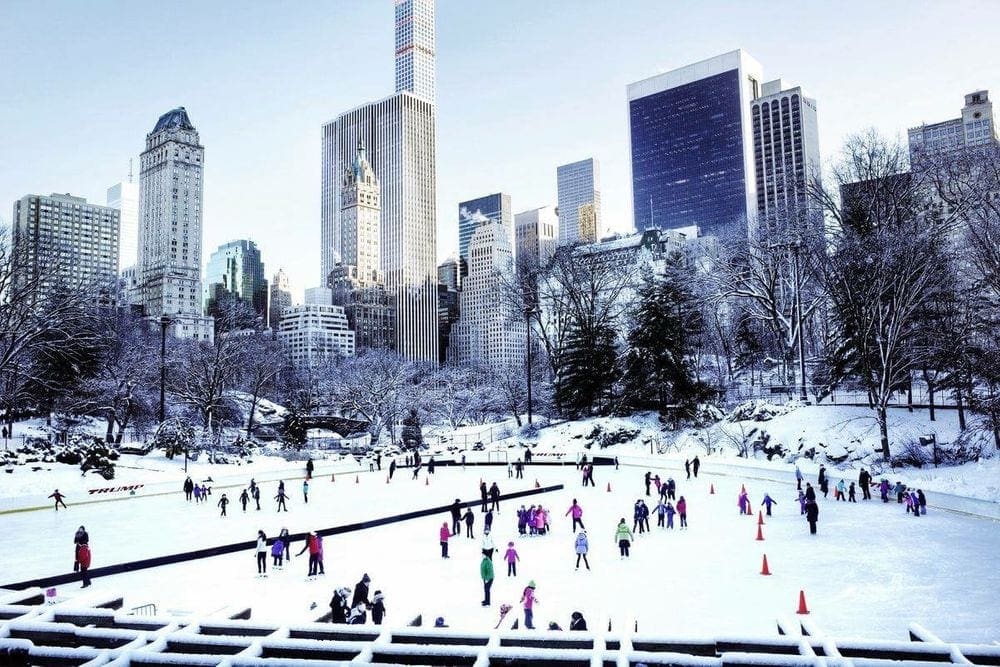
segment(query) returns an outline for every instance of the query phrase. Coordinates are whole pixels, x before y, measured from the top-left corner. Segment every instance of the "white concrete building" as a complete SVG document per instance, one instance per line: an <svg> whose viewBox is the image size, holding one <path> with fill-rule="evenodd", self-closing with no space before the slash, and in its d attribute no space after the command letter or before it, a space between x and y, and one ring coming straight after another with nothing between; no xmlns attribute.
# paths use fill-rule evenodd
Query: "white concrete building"
<svg viewBox="0 0 1000 667"><path fill-rule="evenodd" d="M460 297L459 319L451 329L448 352L450 363L461 365L479 365L499 370L525 363L526 327L523 314L515 310L512 303L504 298L501 284L511 283L514 270L514 255L507 231L503 224L491 221L479 226L473 234L468 250L469 270L464 280Z"/></svg>
<svg viewBox="0 0 1000 667"><path fill-rule="evenodd" d="M137 245L138 233L139 207L139 185L131 181L131 173L129 180L115 184L107 190L107 206L119 210L120 214L119 257L119 273L127 267L136 266L138 259Z"/></svg>
<svg viewBox="0 0 1000 667"><path fill-rule="evenodd" d="M438 363L436 231L435 114L432 85L428 87L425 80L430 72L433 85L433 0L400 0L397 4L396 40L405 51L397 53L397 73L403 72L399 90L390 97L355 108L327 123L322 127L321 222L321 273L324 283L344 257L343 230L342 174L355 159L359 142L366 147L366 157L379 182L381 214L380 229L380 272L396 315L395 350L407 359Z"/></svg>
<svg viewBox="0 0 1000 667"><path fill-rule="evenodd" d="M545 206L515 214L514 220L515 232L515 249L517 258L529 257L540 266L545 264L555 251L558 241L559 219L553 206Z"/></svg>
<svg viewBox="0 0 1000 667"><path fill-rule="evenodd" d="M59 289L112 291L117 277L118 263L120 212L116 209L89 203L83 198L54 193L49 196L27 195L15 202L12 229L13 252L15 256L13 282L16 287L37 284L33 297L41 302Z"/></svg>
<svg viewBox="0 0 1000 667"><path fill-rule="evenodd" d="M202 215L204 148L199 142L199 135L182 106L163 114L146 139L146 150L140 155L140 179L138 251L138 277L140 294L146 317L157 322L164 316L170 318L172 332L177 337L212 341L214 334L214 320L202 314Z"/></svg>
<svg viewBox="0 0 1000 667"><path fill-rule="evenodd" d="M330 305L307 305L284 308L277 330L277 338L284 346L293 364L297 366L309 366L324 360L353 356L355 352L355 334L349 329L347 318L343 308Z"/></svg>
<svg viewBox="0 0 1000 667"><path fill-rule="evenodd" d="M925 124L908 130L908 135L911 163L917 161L922 153L928 154L940 151L948 151L1000 143L1000 134L994 121L992 102L989 99L987 90L980 90L966 95L961 117L931 124Z"/></svg>
<svg viewBox="0 0 1000 667"><path fill-rule="evenodd" d="M287 274L282 267L274 275L271 282L268 309L268 326L276 330L284 309L290 307L293 303L290 284Z"/></svg>
<svg viewBox="0 0 1000 667"><path fill-rule="evenodd" d="M593 206L593 218L590 222L595 231L594 240L602 235L601 216L600 168L599 162L592 157L583 160L557 167L557 181L559 229L559 245L567 245L587 240L581 237L580 208L588 203Z"/></svg>
<svg viewBox="0 0 1000 667"><path fill-rule="evenodd" d="M757 223L767 229L783 228L790 224L820 231L822 226L822 212L807 194L808 183L821 175L816 100L806 96L801 87L786 87L781 79L763 83L761 90L761 96L753 101L751 107L751 121L755 170L756 212Z"/></svg>

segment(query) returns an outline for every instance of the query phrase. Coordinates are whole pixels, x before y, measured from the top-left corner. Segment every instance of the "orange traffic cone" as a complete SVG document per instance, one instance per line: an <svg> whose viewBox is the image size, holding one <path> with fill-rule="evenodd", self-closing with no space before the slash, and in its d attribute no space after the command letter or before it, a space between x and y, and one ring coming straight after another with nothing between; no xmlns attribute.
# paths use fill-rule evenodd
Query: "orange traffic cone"
<svg viewBox="0 0 1000 667"><path fill-rule="evenodd" d="M802 615L808 614L810 613L806 605L806 601L804 591L800 589L799 601L799 605L798 609L796 613Z"/></svg>
<svg viewBox="0 0 1000 667"><path fill-rule="evenodd" d="M535 488L540 488L540 484L536 477L535 484Z"/></svg>
<svg viewBox="0 0 1000 667"><path fill-rule="evenodd" d="M758 525L758 529L756 538L756 541L764 541L764 537L762 533L762 526Z"/></svg>
<svg viewBox="0 0 1000 667"><path fill-rule="evenodd" d="M611 492L612 491L610 483L608 483L607 486L607 492Z"/></svg>
<svg viewBox="0 0 1000 667"><path fill-rule="evenodd" d="M765 524L762 511L759 510L758 515L758 525L765 525Z"/></svg>
<svg viewBox="0 0 1000 667"><path fill-rule="evenodd" d="M714 484L710 484L710 494L715 494L714 488Z"/></svg>
<svg viewBox="0 0 1000 667"><path fill-rule="evenodd" d="M358 484L359 482L359 477L356 475L355 483Z"/></svg>
<svg viewBox="0 0 1000 667"><path fill-rule="evenodd" d="M769 570L767 558L765 553L763 556L762 569L760 573L761 575L770 576L771 574L770 570Z"/></svg>

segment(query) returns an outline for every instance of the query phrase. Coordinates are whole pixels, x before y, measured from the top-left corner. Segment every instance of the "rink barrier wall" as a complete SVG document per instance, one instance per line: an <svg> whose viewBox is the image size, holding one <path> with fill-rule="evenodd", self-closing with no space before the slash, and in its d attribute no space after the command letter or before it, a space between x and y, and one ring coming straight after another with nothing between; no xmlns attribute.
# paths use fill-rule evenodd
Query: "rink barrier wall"
<svg viewBox="0 0 1000 667"><path fill-rule="evenodd" d="M796 486L794 467L788 471L767 467L717 462L707 458L708 463L702 460L698 475L713 477L719 476ZM1000 503L991 501L926 490L929 510L941 510L972 517L1000 522ZM620 466L636 467L654 471L667 469L672 472L675 480L679 483L687 482L683 463L675 460L653 457L619 456ZM893 485L897 479L905 480L903 475L893 476L879 475L878 478L887 477ZM804 476L802 481L816 484L815 475ZM877 492L873 487L872 492L873 498L870 502L881 502ZM830 480L838 479L836 475L836 469L830 469L829 474ZM846 483L856 481L856 477L843 477ZM895 504L894 497L890 503ZM862 493L858 489L858 497Z"/></svg>
<svg viewBox="0 0 1000 667"><path fill-rule="evenodd" d="M87 571L91 579L207 558L256 549L256 539L241 542L222 545L94 568ZM323 537L338 535L444 513L450 514L452 505L448 504L329 528L313 531ZM19 590L36 587L43 588L81 581L81 573L74 572L7 584L1 584L0 588ZM505 501L558 491L565 487L561 484L502 494L498 500ZM309 532L290 534L290 543L304 542ZM480 506L482 502L481 497L475 500L463 502L460 506L464 508ZM273 544L274 539L268 539L268 545Z"/></svg>
<svg viewBox="0 0 1000 667"><path fill-rule="evenodd" d="M327 623L257 623L236 619L224 611L197 617L138 617L108 609L114 595L96 593L86 600L65 600L52 604L0 608L9 614L0 619L0 665L78 665L86 667L172 667L222 665L234 667L347 663L355 664L472 665L515 664L527 667L608 667L639 664L684 667L929 667L933 665L1000 665L1000 645L945 642L921 626L910 625L909 641L864 640L826 636L811 620L780 620L778 636L743 635L663 636L639 633L640 620L599 615L590 619L590 630L582 632L518 630L514 613L494 629L425 628L388 625L335 625Z"/></svg>

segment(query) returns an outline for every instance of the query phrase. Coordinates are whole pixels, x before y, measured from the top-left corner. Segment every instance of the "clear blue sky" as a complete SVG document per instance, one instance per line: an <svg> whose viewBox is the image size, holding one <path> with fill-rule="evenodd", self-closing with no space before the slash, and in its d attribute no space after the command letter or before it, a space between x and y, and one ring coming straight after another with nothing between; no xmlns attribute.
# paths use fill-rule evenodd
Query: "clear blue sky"
<svg viewBox="0 0 1000 667"><path fill-rule="evenodd" d="M678 2L663 0L437 0L438 97L438 234L441 259L457 246L457 202L499 190L511 194L515 212L555 202L555 167L591 155L601 160L604 220L615 230L631 226L625 91L628 83L742 46L763 64L766 79L781 77L803 86L817 101L823 158L833 159L845 135L871 126L902 137L907 127L957 117L966 91L990 88L1000 109L1000 53L996 48L1000 0L895 0ZM14 200L28 193L70 192L103 204L106 187L123 178L161 112L185 105L206 146L204 259L220 242L249 237L261 246L269 275L284 265L298 291L319 282L320 125L343 111L393 91L393 12L391 0L210 1L0 0L0 219L8 223Z"/></svg>

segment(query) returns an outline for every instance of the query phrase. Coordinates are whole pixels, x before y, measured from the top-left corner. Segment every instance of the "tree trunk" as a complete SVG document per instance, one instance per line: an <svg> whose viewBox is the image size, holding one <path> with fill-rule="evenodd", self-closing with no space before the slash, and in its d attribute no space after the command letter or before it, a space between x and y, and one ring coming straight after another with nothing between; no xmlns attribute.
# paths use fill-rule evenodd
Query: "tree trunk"
<svg viewBox="0 0 1000 667"><path fill-rule="evenodd" d="M913 413L913 403L912 380L912 376L910 380L907 384L907 406L908 412Z"/></svg>
<svg viewBox="0 0 1000 667"><path fill-rule="evenodd" d="M883 460L887 462L891 459L887 427L887 413L885 405L879 405L877 409L877 420L879 428Z"/></svg>
<svg viewBox="0 0 1000 667"><path fill-rule="evenodd" d="M251 399L246 432L248 439L252 437L252 431L256 406L259 399L258 393L256 390L253 394Z"/></svg>
<svg viewBox="0 0 1000 667"><path fill-rule="evenodd" d="M935 393L934 384L928 380L927 384L928 390L928 398L929 418L932 422L936 420L935 405Z"/></svg>
<svg viewBox="0 0 1000 667"><path fill-rule="evenodd" d="M965 409L961 389L960 387L956 389L955 397L956 395L956 404L958 412L959 422L959 427L961 431L965 431L967 426L966 421Z"/></svg>
<svg viewBox="0 0 1000 667"><path fill-rule="evenodd" d="M107 423L105 438L105 442L109 444L114 443L114 430L115 420L114 411L109 409L108 414L106 419Z"/></svg>

